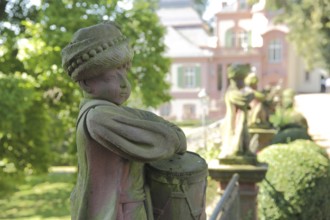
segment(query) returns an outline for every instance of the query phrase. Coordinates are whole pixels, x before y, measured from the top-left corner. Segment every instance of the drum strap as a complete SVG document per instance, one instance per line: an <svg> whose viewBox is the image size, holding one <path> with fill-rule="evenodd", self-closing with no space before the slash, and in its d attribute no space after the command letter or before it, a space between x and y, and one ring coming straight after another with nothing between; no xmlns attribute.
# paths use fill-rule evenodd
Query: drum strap
<svg viewBox="0 0 330 220"><path fill-rule="evenodd" d="M147 216L147 220L154 220L153 211L151 196L150 191L150 187L145 182L144 191L145 189L146 198L145 203Z"/></svg>
<svg viewBox="0 0 330 220"><path fill-rule="evenodd" d="M189 199L186 195L187 195L187 193L185 189L184 185L182 185L183 195L185 195L185 198L189 207L190 211L190 212L192 216L195 220L198 220L200 216L203 211L203 209L199 208L201 209L193 209L193 208Z"/></svg>
<svg viewBox="0 0 330 220"><path fill-rule="evenodd" d="M160 218L166 209L169 203L171 198L185 199L188 205L190 212L190 213L194 220L199 220L201 215L204 210L203 208L198 208L200 209L193 208L191 203L188 197L187 198L187 193L185 189L184 185L182 185L181 188L183 192L171 192L170 197L168 198L166 203L162 210L154 208L154 211Z"/></svg>

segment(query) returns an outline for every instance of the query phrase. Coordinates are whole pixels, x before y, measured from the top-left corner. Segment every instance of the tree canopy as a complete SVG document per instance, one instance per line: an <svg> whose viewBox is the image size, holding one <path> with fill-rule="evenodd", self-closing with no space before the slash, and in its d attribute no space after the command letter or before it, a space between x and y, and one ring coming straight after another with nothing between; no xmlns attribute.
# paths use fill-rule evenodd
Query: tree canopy
<svg viewBox="0 0 330 220"><path fill-rule="evenodd" d="M75 30L95 24L105 20L110 20L120 24L123 33L129 38L135 53L129 76L134 98L131 102L138 102L146 106L156 106L171 99L168 93L169 85L165 79L170 63L170 59L162 57L166 47L162 40L165 33L165 28L161 26L155 11L157 7L157 2L138 0L131 1L123 0L60 0L56 1L42 0L40 5L32 4L32 0L6 0L0 2L0 110L2 114L2 120L0 124L0 174L9 164L17 170L44 168L50 160L50 152L60 153L62 157L67 153L69 148L74 153L74 129L81 93L77 86L67 75L61 67L61 49L69 43Z"/></svg>

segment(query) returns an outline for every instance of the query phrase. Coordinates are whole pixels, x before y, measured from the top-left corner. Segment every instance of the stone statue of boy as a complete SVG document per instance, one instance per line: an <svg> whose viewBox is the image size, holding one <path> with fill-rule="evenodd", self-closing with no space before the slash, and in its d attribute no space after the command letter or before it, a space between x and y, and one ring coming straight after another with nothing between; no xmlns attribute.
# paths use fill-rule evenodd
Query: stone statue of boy
<svg viewBox="0 0 330 220"><path fill-rule="evenodd" d="M251 128L260 128L267 129L271 128L271 123L269 122L269 118L271 110L270 108L272 100L269 100L267 96L264 92L258 91L257 87L258 85L259 80L255 72L251 72L245 77L244 81L245 87L246 85L245 90L250 92L254 94L254 98L251 102L250 105L251 109L248 114L248 126Z"/></svg>
<svg viewBox="0 0 330 220"><path fill-rule="evenodd" d="M186 149L186 138L181 129L150 112L122 106L130 95L130 85L127 79L127 71L133 57L133 52L117 24L108 22L80 29L75 33L71 42L62 51L62 65L72 79L77 82L83 91L84 97L80 105L80 111L77 121L76 136L79 169L77 183L71 195L71 207L72 219L114 220L147 219L144 167L146 162L154 161L170 157L176 153L184 153Z"/></svg>
<svg viewBox="0 0 330 220"><path fill-rule="evenodd" d="M245 91L243 90L244 86L244 80L249 70L249 66L241 65L233 65L228 68L227 73L229 81L229 85L227 90L225 94L226 114L224 118L224 121L221 127L222 131L221 135L222 135L221 153L219 154L220 161L226 161L230 158L234 158L238 156L243 156L251 153L249 149L249 145L250 139L248 131L247 120L249 107L249 103L253 100L254 96L253 92Z"/></svg>

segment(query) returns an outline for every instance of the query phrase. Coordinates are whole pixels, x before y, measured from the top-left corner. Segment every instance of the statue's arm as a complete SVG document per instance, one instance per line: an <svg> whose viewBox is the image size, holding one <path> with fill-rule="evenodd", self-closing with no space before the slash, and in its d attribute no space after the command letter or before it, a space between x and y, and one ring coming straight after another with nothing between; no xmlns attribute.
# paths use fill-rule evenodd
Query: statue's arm
<svg viewBox="0 0 330 220"><path fill-rule="evenodd" d="M266 100L266 95L264 93L257 91L255 91L254 94L255 98L259 101L262 102Z"/></svg>
<svg viewBox="0 0 330 220"><path fill-rule="evenodd" d="M138 109L128 108L129 107L124 107L127 111L131 112L135 115L144 120L150 121L152 122L164 124L167 128L168 129L172 130L177 136L179 140L180 144L177 153L183 153L185 152L187 148L187 144L186 137L184 133L181 128L180 128L176 125L151 112Z"/></svg>
<svg viewBox="0 0 330 220"><path fill-rule="evenodd" d="M242 108L247 107L249 102L253 99L253 95L252 93L244 94L242 91L238 90L232 90L234 91L230 91L227 95L229 102L235 105L240 108Z"/></svg>
<svg viewBox="0 0 330 220"><path fill-rule="evenodd" d="M120 107L102 106L89 110L85 122L90 137L103 146L126 158L138 160L146 162L166 158L171 156L175 153L182 152L182 150L187 145L182 146L183 142L182 137L180 137L174 129L170 129L169 125L165 123L145 119L138 115L131 112L127 112L124 108Z"/></svg>

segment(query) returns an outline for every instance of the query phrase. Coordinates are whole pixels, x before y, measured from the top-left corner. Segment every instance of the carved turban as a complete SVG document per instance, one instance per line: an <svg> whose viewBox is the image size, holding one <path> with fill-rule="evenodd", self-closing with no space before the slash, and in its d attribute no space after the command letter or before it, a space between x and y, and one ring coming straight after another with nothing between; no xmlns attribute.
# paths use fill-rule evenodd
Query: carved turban
<svg viewBox="0 0 330 220"><path fill-rule="evenodd" d="M126 37L121 32L119 27L114 22L107 22L80 29L75 33L72 40L62 51L62 66L72 79L76 81L92 78L103 73L105 71L129 64L133 57L133 52Z"/></svg>
<svg viewBox="0 0 330 220"><path fill-rule="evenodd" d="M234 64L229 67L228 66L227 73L228 79L244 79L249 72L250 70L250 65L248 64Z"/></svg>
<svg viewBox="0 0 330 220"><path fill-rule="evenodd" d="M256 73L252 72L250 73L245 77L244 81L246 85L254 85L258 84L258 80L259 81L257 76Z"/></svg>

